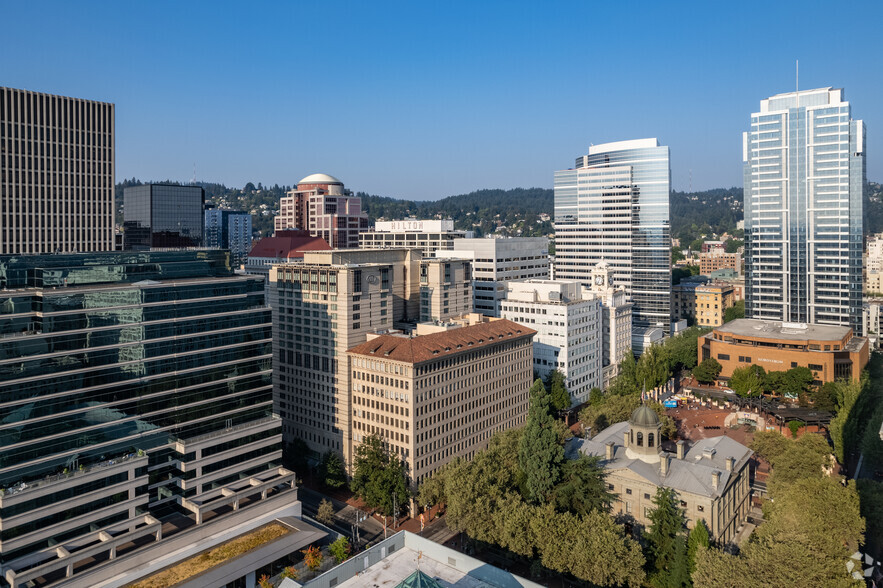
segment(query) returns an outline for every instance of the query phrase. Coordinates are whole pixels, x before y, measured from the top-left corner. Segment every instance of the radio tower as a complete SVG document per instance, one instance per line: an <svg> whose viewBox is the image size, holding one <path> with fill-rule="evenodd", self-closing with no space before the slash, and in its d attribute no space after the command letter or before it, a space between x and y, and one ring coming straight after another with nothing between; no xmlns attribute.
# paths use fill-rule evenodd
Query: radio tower
<svg viewBox="0 0 883 588"><path fill-rule="evenodd" d="M193 168L193 175L191 181L191 185L195 185L196 183L196 165L194 161Z"/></svg>

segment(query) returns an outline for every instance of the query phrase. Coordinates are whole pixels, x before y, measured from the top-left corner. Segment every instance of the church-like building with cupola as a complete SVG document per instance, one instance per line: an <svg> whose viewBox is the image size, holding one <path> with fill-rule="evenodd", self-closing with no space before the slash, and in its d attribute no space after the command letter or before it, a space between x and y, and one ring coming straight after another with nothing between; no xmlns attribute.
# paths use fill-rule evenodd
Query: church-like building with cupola
<svg viewBox="0 0 883 588"><path fill-rule="evenodd" d="M655 507L652 501L658 487L675 489L680 506L684 510L690 529L698 519L704 519L712 540L719 544L731 543L746 519L750 508L750 463L753 452L747 447L726 436L703 439L687 445L687 441L677 441L675 454L662 449L661 423L656 411L643 404L633 412L629 420L612 425L590 439L573 439L567 448L568 458L576 458L581 454L599 457L606 470L608 489L618 497L613 506L614 512L631 516L638 524L650 526L649 515Z"/></svg>

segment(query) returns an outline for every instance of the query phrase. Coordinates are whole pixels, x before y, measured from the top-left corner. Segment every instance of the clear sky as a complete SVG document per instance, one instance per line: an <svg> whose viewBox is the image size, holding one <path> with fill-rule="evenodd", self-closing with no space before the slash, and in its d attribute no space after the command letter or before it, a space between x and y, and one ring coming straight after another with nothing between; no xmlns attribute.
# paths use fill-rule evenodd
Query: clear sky
<svg viewBox="0 0 883 588"><path fill-rule="evenodd" d="M116 178L191 180L195 164L197 178L241 188L246 182L290 184L315 171L337 175L350 189L403 198L432 199L482 188L551 187L554 170L569 168L590 144L655 136L670 147L674 189L703 188L741 186L741 134L762 98L795 89L795 59L800 59L800 88L844 87L855 118L865 119L868 129L868 179L883 181L883 49L879 40L883 2L561 2L421 1L399 2L242 2L211 1L65 2L3 2L3 34L0 46L0 85L112 102L116 104Z"/></svg>

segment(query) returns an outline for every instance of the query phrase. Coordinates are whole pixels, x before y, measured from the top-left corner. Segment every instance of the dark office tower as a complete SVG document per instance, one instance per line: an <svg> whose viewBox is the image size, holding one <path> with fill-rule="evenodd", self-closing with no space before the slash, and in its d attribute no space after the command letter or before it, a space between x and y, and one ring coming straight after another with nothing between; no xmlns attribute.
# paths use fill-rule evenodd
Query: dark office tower
<svg viewBox="0 0 883 588"><path fill-rule="evenodd" d="M53 252L111 251L114 247L113 201L114 197L114 108L113 104L0 87L0 254L31 254Z"/></svg>
<svg viewBox="0 0 883 588"><path fill-rule="evenodd" d="M205 229L204 246L208 248L217 248L230 250L231 255L231 263L237 268L246 263L251 248L252 238L252 228L251 215L246 212L209 208L204 212L205 222Z"/></svg>
<svg viewBox="0 0 883 588"><path fill-rule="evenodd" d="M51 584L68 576L76 586L105 586L109 576L145 572L149 566L160 565L183 547L208 548L216 533L253 523L293 504L293 474L281 467L281 420L273 415L271 318L261 277L233 275L225 250L114 252L71 255L0 256L0 567L12 587Z"/></svg>
<svg viewBox="0 0 883 588"><path fill-rule="evenodd" d="M204 231L204 189L198 186L185 186L161 184L148 184L140 186L128 187L124 189L124 250L167 249L201 247Z"/></svg>

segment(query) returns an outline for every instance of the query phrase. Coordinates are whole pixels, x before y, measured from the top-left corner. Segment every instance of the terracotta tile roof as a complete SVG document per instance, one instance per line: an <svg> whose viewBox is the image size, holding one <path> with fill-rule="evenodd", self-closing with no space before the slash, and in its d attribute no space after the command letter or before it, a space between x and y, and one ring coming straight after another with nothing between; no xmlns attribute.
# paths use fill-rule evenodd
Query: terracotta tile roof
<svg viewBox="0 0 883 588"><path fill-rule="evenodd" d="M313 237L308 231L292 230L276 231L275 236L262 238L255 244L250 252L249 257L284 259L304 258L304 251L331 250L331 248L325 240L319 237Z"/></svg>
<svg viewBox="0 0 883 588"><path fill-rule="evenodd" d="M348 353L415 364L435 359L447 357L498 343L504 340L512 340L535 335L535 330L505 319L462 327L446 331L407 338L393 335L383 335L349 349Z"/></svg>

